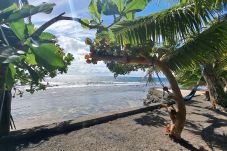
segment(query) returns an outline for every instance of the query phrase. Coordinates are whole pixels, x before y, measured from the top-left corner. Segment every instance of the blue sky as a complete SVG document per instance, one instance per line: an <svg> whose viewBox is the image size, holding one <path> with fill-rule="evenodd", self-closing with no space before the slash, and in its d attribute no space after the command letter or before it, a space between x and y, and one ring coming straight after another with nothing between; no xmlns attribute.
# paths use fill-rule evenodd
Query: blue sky
<svg viewBox="0 0 227 151"><path fill-rule="evenodd" d="M57 36L59 43L65 50L65 51L69 52L73 54L75 58L75 60L70 67L68 74L83 75L105 75L112 76L113 74L108 70L103 62L99 62L97 65L87 64L85 61L84 56L88 51L88 47L84 43L84 39L87 37L95 37L95 30L91 30L83 29L78 23L70 21L60 21L52 25L46 30L53 33ZM55 3L56 5L52 13L47 15L45 14L41 14L35 15L32 19L33 23L39 26L46 21L64 12L66 13L66 16L70 16L82 18L90 19L89 11L88 10L88 6L91 0L29 0L30 4L37 5L43 3L41 2ZM159 6L156 1L149 4L144 11L137 14L137 16L141 16L149 14L149 13L168 8L172 5L165 1L161 0ZM139 72L134 72L129 75L131 76L143 76L146 74L141 71L137 71ZM107 23L111 22L112 18L104 18L106 24Z"/></svg>

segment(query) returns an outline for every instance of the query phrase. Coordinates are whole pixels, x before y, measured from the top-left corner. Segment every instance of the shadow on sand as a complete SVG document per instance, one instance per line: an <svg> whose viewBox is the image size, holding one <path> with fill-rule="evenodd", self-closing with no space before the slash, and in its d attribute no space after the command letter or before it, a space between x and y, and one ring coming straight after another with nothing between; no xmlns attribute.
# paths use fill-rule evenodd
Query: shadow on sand
<svg viewBox="0 0 227 151"><path fill-rule="evenodd" d="M161 117L160 115L164 116L168 115L167 113L157 110L155 110L155 111L147 113L147 114L140 117L141 118L134 119L138 125L139 124L145 126L159 127L163 127L166 126L166 122L167 122L165 118ZM203 148L200 148L198 149L191 144L187 141L183 139L179 140L172 138L174 137L169 136L171 140L180 145L189 150L196 151L203 151ZM195 127L197 126L192 126Z"/></svg>
<svg viewBox="0 0 227 151"><path fill-rule="evenodd" d="M136 123L144 126L162 127L165 125L166 121L167 120L160 116L161 115L168 115L166 114L165 113L158 110L153 111L155 112L149 112L145 115L141 116L140 118L134 119Z"/></svg>
<svg viewBox="0 0 227 151"><path fill-rule="evenodd" d="M197 135L200 135L212 151L216 150L215 149L215 148L221 150L227 150L227 142L226 144L227 136L225 132L217 130L220 129L226 129L224 130L226 133L227 128L227 121L226 119L218 118L221 115L227 117L227 113L212 109L209 105L204 107L201 106L201 102L195 100L194 102L189 105L196 108L193 109L197 112L193 112L191 113L205 118L208 119L205 121L209 126L206 127L201 130L199 126L195 122L191 121L187 121L186 123L186 127L188 127L194 130L188 130Z"/></svg>
<svg viewBox="0 0 227 151"><path fill-rule="evenodd" d="M192 129L188 130L197 135L200 135L210 149L214 151L214 147L219 149L222 150L227 150L227 145L226 141L227 139L227 135L223 133L217 132L215 131L220 128L224 128L227 129L227 120L216 118L219 117L214 115L222 115L227 117L227 113L224 113L216 110L212 110L211 108L202 106L201 103L205 103L196 100L192 100L192 101L185 102L187 106L191 106L195 112L191 113L194 114L201 116L209 120L203 122L205 122L210 126L203 128L201 131L201 125L200 125L192 120L187 120L184 127ZM165 126L166 121L167 120L160 116L161 115L168 115L156 110L154 112L150 112L140 118L136 119L135 120L137 124L156 127ZM174 142L180 145L189 150L196 151L202 151L206 150L203 147L197 148L194 146L188 141L183 139L179 140L177 140L173 138L171 138Z"/></svg>
<svg viewBox="0 0 227 151"><path fill-rule="evenodd" d="M45 129L45 125L40 131L36 131L28 132L32 134L25 134L27 135L31 135L27 138L29 139L24 139L23 136L23 132L19 132L15 134L14 133L15 137L3 139L3 141L1 138L0 145L0 151L13 151L20 150L24 148L29 148L29 144L37 144L32 146L32 148L34 148L38 146L44 142L49 140L49 138L57 135L64 134L66 135L71 132L79 129L81 128L75 127L70 126L70 121L66 121L68 122L64 122L60 125L51 130L49 129Z"/></svg>
<svg viewBox="0 0 227 151"><path fill-rule="evenodd" d="M213 148L217 148L221 150L227 150L227 145L226 141L227 139L227 135L223 133L221 134L216 130L218 129L225 128L226 130L227 126L227 120L221 119L218 118L210 114L202 113L203 114L197 113L192 113L195 114L200 115L209 118L207 122L207 123L211 124L210 125L203 129L201 130L203 131L196 130L190 131L192 132L196 134L196 135L200 135L202 138L206 143L212 151L216 150ZM225 114L224 112L223 114Z"/></svg>

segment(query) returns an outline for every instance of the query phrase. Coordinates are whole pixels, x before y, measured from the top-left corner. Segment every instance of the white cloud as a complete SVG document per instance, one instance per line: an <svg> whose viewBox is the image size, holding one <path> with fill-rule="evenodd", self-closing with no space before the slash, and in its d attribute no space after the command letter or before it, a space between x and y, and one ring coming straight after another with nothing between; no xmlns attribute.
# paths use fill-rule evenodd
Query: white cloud
<svg viewBox="0 0 227 151"><path fill-rule="evenodd" d="M80 24L74 21L60 21L58 22L57 22L48 28L48 31L53 32L57 35L63 35L74 38L84 38L88 37L93 38L95 35L95 30L90 30L82 28Z"/></svg>
<svg viewBox="0 0 227 151"><path fill-rule="evenodd" d="M56 23L49 28L48 27L48 31L56 35L58 39L58 42L63 49L67 52L69 52L73 54L75 59L69 69L69 74L88 75L88 74L97 75L112 75L103 62L99 62L97 65L89 64L86 63L84 58L85 54L89 53L89 47L84 43L84 39L87 37L91 37L91 38L95 36L95 32L94 30L90 30L84 29L77 23L75 23L71 21L61 21Z"/></svg>

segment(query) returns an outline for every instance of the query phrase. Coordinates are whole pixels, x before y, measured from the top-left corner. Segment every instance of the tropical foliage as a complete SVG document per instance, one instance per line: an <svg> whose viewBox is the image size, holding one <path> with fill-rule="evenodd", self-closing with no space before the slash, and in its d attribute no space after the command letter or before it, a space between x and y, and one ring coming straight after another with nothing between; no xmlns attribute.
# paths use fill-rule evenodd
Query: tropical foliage
<svg viewBox="0 0 227 151"><path fill-rule="evenodd" d="M198 80L200 85L204 85L205 86L206 84L202 76L201 69L199 66L193 66L195 67L190 67L179 70L176 73L176 77L178 81L181 85L183 87L193 87L197 84Z"/></svg>
<svg viewBox="0 0 227 151"><path fill-rule="evenodd" d="M117 38L121 44L130 43L140 44L150 40L154 41L155 45L159 47L165 47L166 43L170 44L176 48L171 54L168 64L173 65L173 61L176 67L192 64L192 59L197 63L199 63L210 60L215 54L217 57L217 51L220 55L224 51L226 51L226 17L224 16L218 18L218 20L216 19L222 12L225 8L226 4L226 1L192 1L180 1L180 3L173 7L166 10L151 14L145 17L139 18L132 21L123 21L112 27L113 32L115 33ZM210 49L209 51L206 49Z"/></svg>
<svg viewBox="0 0 227 151"><path fill-rule="evenodd" d="M15 0L3 1L1 0L0 11L0 98L0 136L4 135L8 135L13 122L11 114L11 102L12 96L11 91L15 84L20 85L28 85L31 87L26 91L33 93L36 91L45 89L46 85L43 81L45 77L55 77L59 73L63 73L67 72L67 69L73 59L73 55L64 53L63 49L57 44L57 40L55 36L48 32L44 32L35 26L31 21L31 16L40 13L44 13L48 14L51 13L55 4L42 3L41 5L35 6L29 5L26 0L21 1ZM20 90L18 95L22 96L22 92Z"/></svg>
<svg viewBox="0 0 227 151"><path fill-rule="evenodd" d="M169 56L165 58L167 63L171 66L171 69L176 70L179 68L181 69L192 65L204 64L208 63L213 62L218 58L220 58L227 50L227 18L222 19L224 20L215 23L209 28L189 39L188 40L188 41L184 43L184 45L169 54Z"/></svg>
<svg viewBox="0 0 227 151"><path fill-rule="evenodd" d="M9 90L12 88L15 83L26 85L31 85L29 92L34 92L34 90L44 89L45 87L42 82L44 77L47 76L54 77L58 73L63 73L67 71L67 66L69 65L73 58L71 54L65 54L58 44L57 46L57 40L55 36L49 33L45 32L41 33L37 38L32 35L38 30L31 22L26 22L25 18L29 17L33 15L41 12L50 14L55 4L44 3L38 6L24 5L20 8L16 3L14 3L8 7L1 10L0 17L0 34L0 44L1 50L0 63L3 69L4 66L6 73L1 75L5 77L5 88Z"/></svg>
<svg viewBox="0 0 227 151"><path fill-rule="evenodd" d="M122 47L129 44L134 46L143 45L149 46L149 52L156 55L160 53L157 47L165 49L165 53L162 58L162 60L166 61L170 67L175 71L184 67L188 67L206 63L211 61L216 55L216 58L226 50L226 18L223 14L221 18L222 11L226 9L226 1L201 1L186 0L182 1L179 1L177 5L165 10L155 13L153 13L145 17L138 17L133 20L129 20L127 16L120 18L121 14L125 14L124 11L120 12L114 11L115 15L119 15L117 21L116 18L110 26L101 25L106 29L110 29L108 33L114 33L115 37ZM119 8L126 7L127 3L121 1L121 4L114 0L116 6L115 9ZM142 48L135 53L139 54L143 48ZM103 5L106 10L107 5ZM125 67L125 69L134 69ZM106 16L110 14L102 14ZM103 12L101 10L97 12ZM118 10L124 10L123 8ZM94 14L94 11L90 12ZM101 33L97 33L98 36Z"/></svg>

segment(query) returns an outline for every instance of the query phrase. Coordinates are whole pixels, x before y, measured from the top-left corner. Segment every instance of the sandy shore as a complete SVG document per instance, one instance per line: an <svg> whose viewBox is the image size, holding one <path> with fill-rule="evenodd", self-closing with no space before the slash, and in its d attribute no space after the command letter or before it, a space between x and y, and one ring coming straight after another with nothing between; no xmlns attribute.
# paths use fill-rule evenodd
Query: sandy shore
<svg viewBox="0 0 227 151"><path fill-rule="evenodd" d="M12 113L14 120L16 124L17 130L27 128L31 128L36 126L69 120L88 115L97 114L106 112L115 111L123 109L143 106L143 99L145 99L149 88L143 85L120 86L116 86L111 86L84 87L77 87L61 88L63 87L50 88L45 91L40 91L33 94L25 93L22 98L18 97L14 98L12 102ZM190 90L182 90L182 93L184 96L190 93ZM202 94L198 90L196 94L197 95Z"/></svg>
<svg viewBox="0 0 227 151"><path fill-rule="evenodd" d="M169 118L167 114L164 110L156 110L151 112L139 114L115 120L110 122L71 132L40 140L30 140L26 143L22 144L10 144L3 149L12 150L35 151L108 151L136 151L140 150L145 151L158 151L156 150L165 151L205 150L212 151L222 151L227 150L227 146L226 142L227 138L227 114L214 111L209 108L210 104L203 100L203 96L199 96L187 104L187 119L185 129L182 135L184 141L176 143L168 137L164 135L164 126L169 122Z"/></svg>

